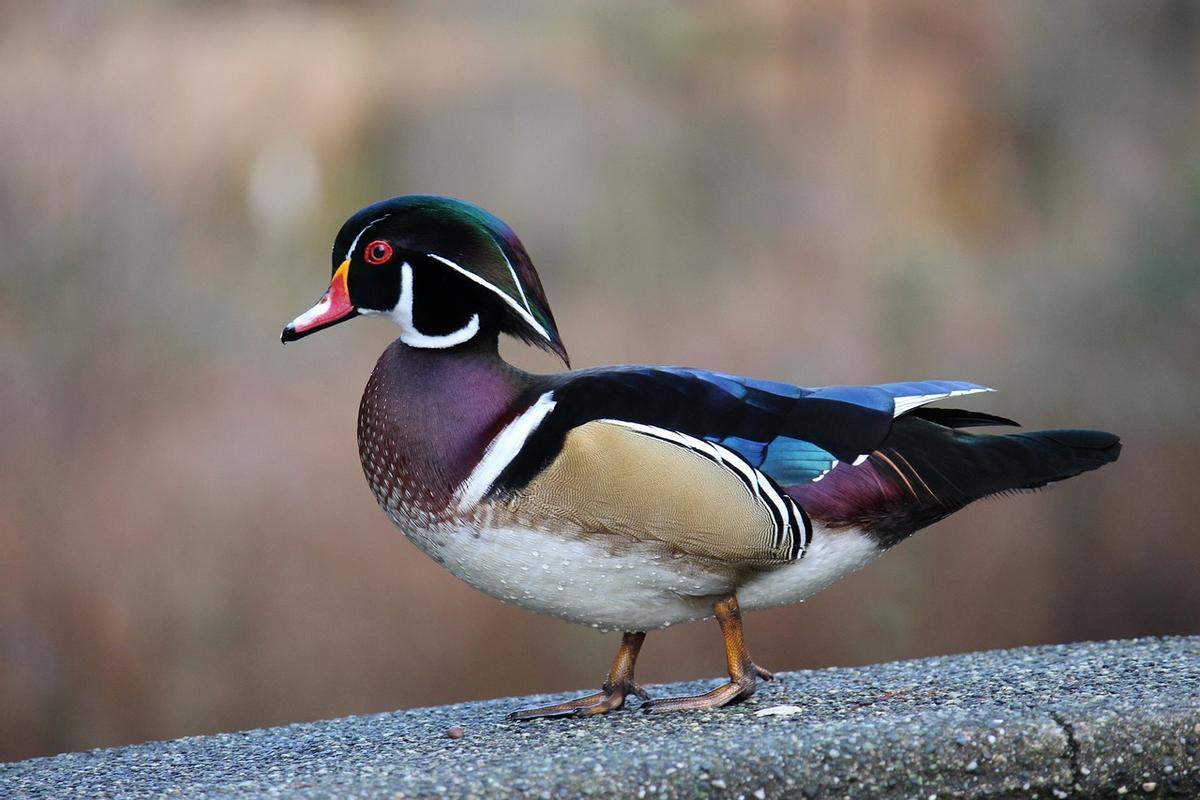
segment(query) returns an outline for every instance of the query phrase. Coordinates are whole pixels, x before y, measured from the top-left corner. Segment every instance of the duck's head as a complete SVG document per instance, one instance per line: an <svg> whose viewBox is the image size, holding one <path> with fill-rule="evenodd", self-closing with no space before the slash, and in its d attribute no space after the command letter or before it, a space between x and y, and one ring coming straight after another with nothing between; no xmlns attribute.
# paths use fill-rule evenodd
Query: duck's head
<svg viewBox="0 0 1200 800"><path fill-rule="evenodd" d="M438 196L410 195L388 199L359 210L344 223L333 244L331 285L316 304L285 327L281 338L285 344L359 315L387 317L401 328L400 339L410 347L447 349L502 331L568 359L539 279L521 242L505 223L482 208L460 200Z"/></svg>

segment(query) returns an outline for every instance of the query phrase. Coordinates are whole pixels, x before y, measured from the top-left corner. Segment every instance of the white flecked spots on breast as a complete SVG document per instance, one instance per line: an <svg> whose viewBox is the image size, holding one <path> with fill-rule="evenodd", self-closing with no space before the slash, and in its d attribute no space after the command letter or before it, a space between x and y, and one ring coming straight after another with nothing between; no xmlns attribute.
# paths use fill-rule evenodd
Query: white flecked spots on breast
<svg viewBox="0 0 1200 800"><path fill-rule="evenodd" d="M745 562L713 552L692 553L656 536L661 531L638 525L647 515L631 514L620 532L598 519L582 524L568 509L542 504L538 513L509 501L455 502L455 491L472 473L471 442L478 441L479 458L498 427L495 423L508 400L497 399L482 412L438 405L434 419L423 397L405 395L398 384L387 386L381 376L389 364L385 356L371 378L360 409L358 432L362 468L372 492L393 523L421 550L467 584L498 599L565 620L611 630L643 631L712 616L713 601L734 592L745 610L798 602L869 561L881 552L872 538L853 530L827 530L816 524L808 551L798 561L778 563ZM447 393L427 381L418 384L441 398ZM604 492L601 485L585 482L586 490ZM410 374L393 365L396 374ZM745 535L731 528L730 536Z"/></svg>

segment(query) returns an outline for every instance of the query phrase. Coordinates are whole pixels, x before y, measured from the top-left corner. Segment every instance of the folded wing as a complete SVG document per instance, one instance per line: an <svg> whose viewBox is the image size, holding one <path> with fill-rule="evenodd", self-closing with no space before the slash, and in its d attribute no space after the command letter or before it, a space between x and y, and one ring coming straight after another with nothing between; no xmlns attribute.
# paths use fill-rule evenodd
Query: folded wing
<svg viewBox="0 0 1200 800"><path fill-rule="evenodd" d="M763 473L750 467L739 455L725 448L673 431L620 420L600 419L570 429L559 452L533 480L504 498L510 509L531 522L541 519L568 521L583 535L611 535L634 541L658 540L681 553L732 563L780 563L800 558L811 536L811 525L794 501Z"/></svg>
<svg viewBox="0 0 1200 800"><path fill-rule="evenodd" d="M574 519L582 529L664 541L682 552L734 562L786 561L802 557L813 530L804 508L804 487L820 481L843 460L859 464L889 436L895 417L940 399L988 390L965 382L931 381L871 386L840 386L811 389L697 370L663 367L627 367L575 372L545 380L530 392L528 410L495 439L506 443L470 483L472 494L507 503L528 514Z"/></svg>

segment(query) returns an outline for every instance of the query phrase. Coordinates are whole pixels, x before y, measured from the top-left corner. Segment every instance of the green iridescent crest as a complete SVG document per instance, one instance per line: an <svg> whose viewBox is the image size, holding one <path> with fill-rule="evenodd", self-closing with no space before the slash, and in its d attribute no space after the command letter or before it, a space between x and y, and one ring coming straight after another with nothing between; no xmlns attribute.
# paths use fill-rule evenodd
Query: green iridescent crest
<svg viewBox="0 0 1200 800"><path fill-rule="evenodd" d="M507 319L506 332L557 354L566 362L567 356L539 278L524 247L513 231L502 220L478 206L458 199L428 195L408 195L389 199L364 208L348 220L334 245L334 269L352 248L355 239L365 227L381 221L396 243L409 250L426 254L493 292L503 300Z"/></svg>

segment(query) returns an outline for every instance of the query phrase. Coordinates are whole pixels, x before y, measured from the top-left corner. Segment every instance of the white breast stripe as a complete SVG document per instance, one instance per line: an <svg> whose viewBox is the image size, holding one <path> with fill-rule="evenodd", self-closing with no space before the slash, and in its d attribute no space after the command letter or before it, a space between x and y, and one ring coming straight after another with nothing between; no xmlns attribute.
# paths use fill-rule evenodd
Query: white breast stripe
<svg viewBox="0 0 1200 800"><path fill-rule="evenodd" d="M527 305L523 306L505 292L477 275L454 262L437 254L429 253L428 256L450 267L469 279L490 290L502 299L542 336L548 341L552 340L548 332L536 319L527 307L528 302L515 272L509 263L509 267L523 300Z"/></svg>
<svg viewBox="0 0 1200 800"><path fill-rule="evenodd" d="M898 397L894 398L894 417L898 417L914 409L927 404L952 397L993 391L991 388L978 388L964 389L941 393Z"/></svg>
<svg viewBox="0 0 1200 800"><path fill-rule="evenodd" d="M460 510L468 510L478 503L488 491L504 469L520 451L526 440L556 405L552 391L540 396L531 406L505 426L488 445L482 458L457 491L457 505Z"/></svg>
<svg viewBox="0 0 1200 800"><path fill-rule="evenodd" d="M710 459L734 473L745 486L748 492L766 508L775 525L773 544L777 549L785 546L793 560L803 556L811 537L811 527L807 517L791 498L780 491L774 481L753 466L737 453L716 443L710 442L676 431L629 421L610 418L604 418L596 421L623 426L639 433L682 446Z"/></svg>

